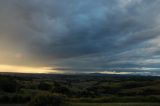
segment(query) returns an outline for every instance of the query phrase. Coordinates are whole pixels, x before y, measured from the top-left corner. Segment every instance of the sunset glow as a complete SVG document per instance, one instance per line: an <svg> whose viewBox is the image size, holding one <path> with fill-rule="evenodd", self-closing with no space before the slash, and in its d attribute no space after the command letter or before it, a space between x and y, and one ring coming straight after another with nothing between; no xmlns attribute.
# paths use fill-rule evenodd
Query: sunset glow
<svg viewBox="0 0 160 106"><path fill-rule="evenodd" d="M32 67L20 66L6 65L0 65L0 72L4 72L19 73L60 73L55 70L50 69L50 67Z"/></svg>

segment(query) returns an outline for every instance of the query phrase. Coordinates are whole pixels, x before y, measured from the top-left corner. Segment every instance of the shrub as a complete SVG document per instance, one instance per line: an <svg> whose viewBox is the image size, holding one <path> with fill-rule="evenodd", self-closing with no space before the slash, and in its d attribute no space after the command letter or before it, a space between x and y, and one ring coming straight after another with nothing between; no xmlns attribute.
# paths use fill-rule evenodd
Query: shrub
<svg viewBox="0 0 160 106"><path fill-rule="evenodd" d="M12 95L11 98L11 103L25 103L29 101L30 101L30 96L28 95L14 94L16 95Z"/></svg>
<svg viewBox="0 0 160 106"><path fill-rule="evenodd" d="M12 80L8 78L1 78L0 81L0 90L6 92L13 93L17 91L18 91L19 87L19 86L16 81L17 80Z"/></svg>
<svg viewBox="0 0 160 106"><path fill-rule="evenodd" d="M51 85L47 83L40 83L38 86L39 89L42 90L51 90L52 89L52 85Z"/></svg>
<svg viewBox="0 0 160 106"><path fill-rule="evenodd" d="M30 96L26 95L14 94L10 95L1 95L0 98L0 103L6 103L4 104L9 103L16 103L14 104L19 103L17 104L21 103L25 103L29 101L30 100Z"/></svg>
<svg viewBox="0 0 160 106"><path fill-rule="evenodd" d="M31 101L30 100L29 106L63 106L65 99L65 97L64 96L59 94L55 94L45 93L46 94L43 93L41 94L36 95Z"/></svg>

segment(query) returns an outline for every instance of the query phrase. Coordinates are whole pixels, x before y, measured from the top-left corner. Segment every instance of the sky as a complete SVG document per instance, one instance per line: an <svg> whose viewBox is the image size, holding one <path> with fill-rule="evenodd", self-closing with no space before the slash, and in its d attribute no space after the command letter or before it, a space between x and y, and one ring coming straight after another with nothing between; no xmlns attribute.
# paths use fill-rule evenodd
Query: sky
<svg viewBox="0 0 160 106"><path fill-rule="evenodd" d="M86 1L78 0L0 0L0 72L9 72L32 73L95 73L122 74L130 74L153 75L160 75L160 4L160 0L84 0Z"/></svg>

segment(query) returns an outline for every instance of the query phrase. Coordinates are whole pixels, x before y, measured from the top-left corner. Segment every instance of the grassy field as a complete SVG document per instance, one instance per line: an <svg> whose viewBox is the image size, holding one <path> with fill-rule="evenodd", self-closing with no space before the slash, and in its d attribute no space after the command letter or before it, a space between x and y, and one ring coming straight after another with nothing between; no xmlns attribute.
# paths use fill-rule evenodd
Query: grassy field
<svg viewBox="0 0 160 106"><path fill-rule="evenodd" d="M69 106L160 106L160 104L158 103L76 103L68 105Z"/></svg>

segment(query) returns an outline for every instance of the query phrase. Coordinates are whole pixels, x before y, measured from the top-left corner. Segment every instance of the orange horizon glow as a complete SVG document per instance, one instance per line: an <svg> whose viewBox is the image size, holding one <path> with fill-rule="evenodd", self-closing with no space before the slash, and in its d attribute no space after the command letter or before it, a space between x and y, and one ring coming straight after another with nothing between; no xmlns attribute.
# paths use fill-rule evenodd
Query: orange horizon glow
<svg viewBox="0 0 160 106"><path fill-rule="evenodd" d="M56 70L54 70L50 67L32 67L22 66L8 65L0 65L0 72L4 72L15 73L62 73L64 72L60 72Z"/></svg>

